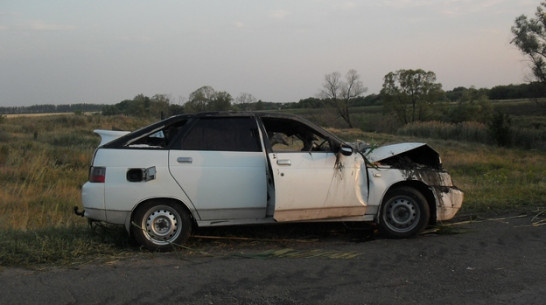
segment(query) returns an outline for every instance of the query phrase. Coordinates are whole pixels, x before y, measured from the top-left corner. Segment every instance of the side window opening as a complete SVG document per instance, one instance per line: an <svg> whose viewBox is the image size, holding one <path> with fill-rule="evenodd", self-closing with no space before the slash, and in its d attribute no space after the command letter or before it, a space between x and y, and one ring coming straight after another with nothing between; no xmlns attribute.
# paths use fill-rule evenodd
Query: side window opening
<svg viewBox="0 0 546 305"><path fill-rule="evenodd" d="M319 151L326 152L331 152L330 142L324 137L308 126L300 122L294 120L278 118L262 118L263 123L269 140L269 144L273 152L315 152Z"/></svg>
<svg viewBox="0 0 546 305"><path fill-rule="evenodd" d="M257 152L262 151L260 141L257 125L254 119L249 117L222 117L218 118L201 118L189 131L182 140L181 147L182 150L229 151L238 151Z"/></svg>

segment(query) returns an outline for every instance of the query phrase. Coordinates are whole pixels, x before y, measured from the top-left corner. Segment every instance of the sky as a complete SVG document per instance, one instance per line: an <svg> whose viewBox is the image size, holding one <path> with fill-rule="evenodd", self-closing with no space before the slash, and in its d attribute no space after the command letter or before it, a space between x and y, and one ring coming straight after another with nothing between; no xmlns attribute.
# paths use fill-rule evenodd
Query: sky
<svg viewBox="0 0 546 305"><path fill-rule="evenodd" d="M321 0L194 0L88 0L72 1L50 0L0 0L0 106L25 106L41 104L70 104L79 103L112 104L143 94L150 97L156 94L166 94L173 104L183 104L192 92L205 85L230 93L234 99L242 93L249 93L259 100L274 102L295 102L305 98L318 96L327 73L340 72L343 76L350 68L357 71L368 90L365 95L380 92L385 74L402 69L421 69L434 72L446 91L460 86L482 88L528 82L532 78L528 60L511 42L514 19L523 14L533 18L540 0Z"/></svg>

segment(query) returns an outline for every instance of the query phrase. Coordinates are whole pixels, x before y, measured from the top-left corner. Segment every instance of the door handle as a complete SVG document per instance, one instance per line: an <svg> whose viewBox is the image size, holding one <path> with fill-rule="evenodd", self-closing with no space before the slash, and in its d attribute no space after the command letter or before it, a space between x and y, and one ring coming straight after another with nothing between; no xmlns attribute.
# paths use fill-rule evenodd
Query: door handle
<svg viewBox="0 0 546 305"><path fill-rule="evenodd" d="M291 165L291 161L288 159L279 159L278 161L277 159L277 164L281 166L289 166Z"/></svg>
<svg viewBox="0 0 546 305"><path fill-rule="evenodd" d="M192 163L193 161L192 157L178 157L177 160L178 163Z"/></svg>

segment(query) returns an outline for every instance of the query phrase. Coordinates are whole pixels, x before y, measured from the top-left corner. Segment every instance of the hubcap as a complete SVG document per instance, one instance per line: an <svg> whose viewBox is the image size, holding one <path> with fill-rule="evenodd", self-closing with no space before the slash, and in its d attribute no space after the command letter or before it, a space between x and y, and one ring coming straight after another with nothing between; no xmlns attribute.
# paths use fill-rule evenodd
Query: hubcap
<svg viewBox="0 0 546 305"><path fill-rule="evenodd" d="M145 219L145 231L151 241L157 244L167 244L175 240L180 233L179 221L180 217L176 211L166 208L161 208L157 207L149 211L149 213Z"/></svg>
<svg viewBox="0 0 546 305"><path fill-rule="evenodd" d="M388 203L387 209L385 210L387 223L390 228L395 231L402 232L406 232L414 228L417 224L419 217L419 211L413 201L406 198L396 198Z"/></svg>

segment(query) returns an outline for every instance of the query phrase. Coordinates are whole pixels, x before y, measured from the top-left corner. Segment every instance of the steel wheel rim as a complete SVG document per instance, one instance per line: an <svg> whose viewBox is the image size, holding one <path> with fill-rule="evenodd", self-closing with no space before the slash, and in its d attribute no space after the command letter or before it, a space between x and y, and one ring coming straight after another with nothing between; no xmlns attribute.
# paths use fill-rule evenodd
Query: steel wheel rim
<svg viewBox="0 0 546 305"><path fill-rule="evenodd" d="M420 211L414 200L410 198L406 197L397 197L389 201L385 210L385 220L387 225L391 230L402 233L410 231L416 227L419 221L420 215Z"/></svg>
<svg viewBox="0 0 546 305"><path fill-rule="evenodd" d="M160 245L166 245L172 243L181 234L182 228L181 217L177 211L167 206L158 206L151 209L146 213L142 224L143 230L147 238L148 239L155 244Z"/></svg>

